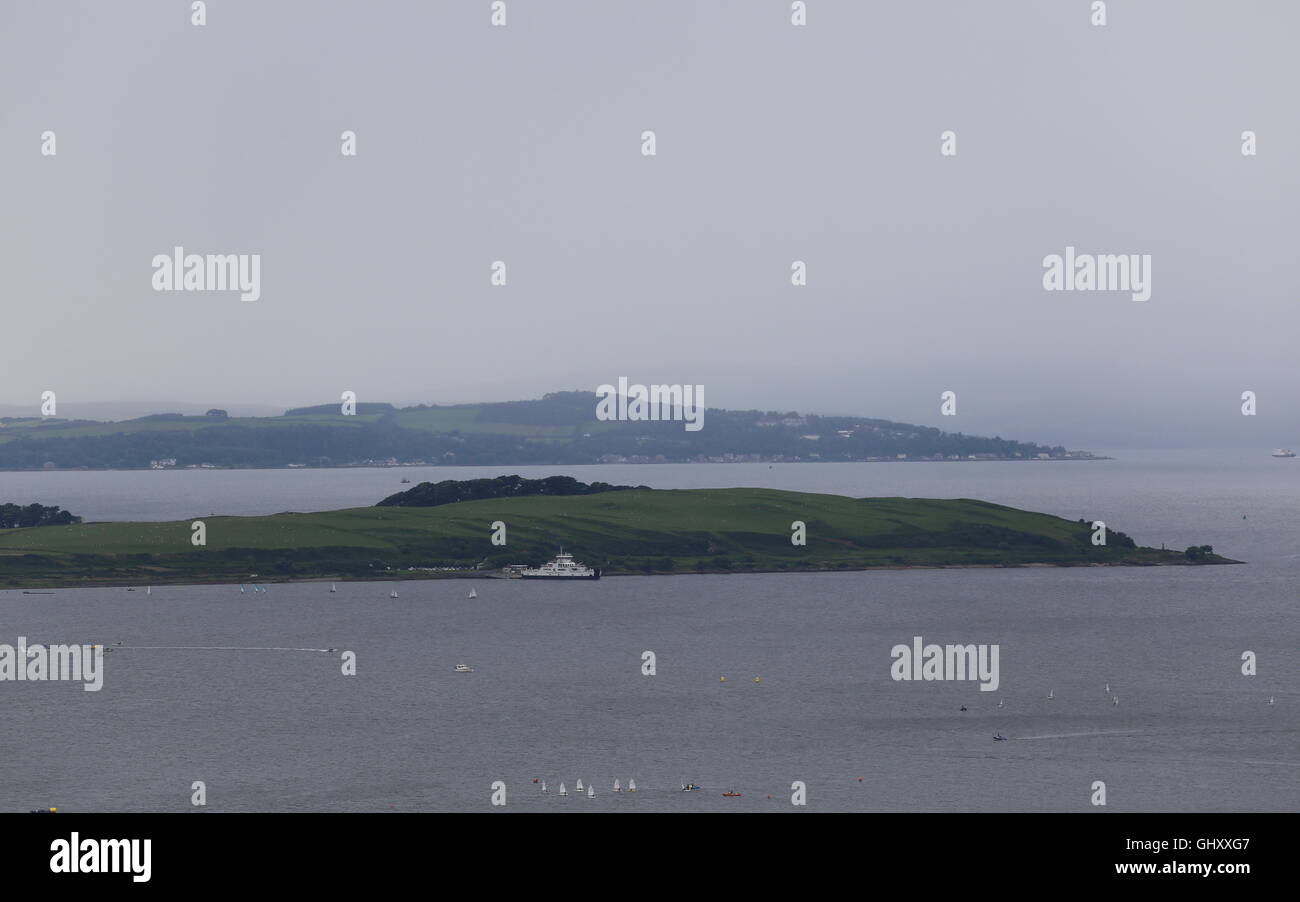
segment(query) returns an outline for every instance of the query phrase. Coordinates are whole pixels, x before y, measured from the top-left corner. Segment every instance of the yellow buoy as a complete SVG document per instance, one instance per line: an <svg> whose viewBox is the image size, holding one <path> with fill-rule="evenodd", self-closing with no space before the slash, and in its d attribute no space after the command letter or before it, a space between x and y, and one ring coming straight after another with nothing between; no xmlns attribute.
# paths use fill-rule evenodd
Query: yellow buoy
<svg viewBox="0 0 1300 902"><path fill-rule="evenodd" d="M726 680L725 676L720 676L720 681L724 681Z"/></svg>
<svg viewBox="0 0 1300 902"><path fill-rule="evenodd" d="M759 677L755 676L754 681L755 683L759 683L760 681Z"/></svg>

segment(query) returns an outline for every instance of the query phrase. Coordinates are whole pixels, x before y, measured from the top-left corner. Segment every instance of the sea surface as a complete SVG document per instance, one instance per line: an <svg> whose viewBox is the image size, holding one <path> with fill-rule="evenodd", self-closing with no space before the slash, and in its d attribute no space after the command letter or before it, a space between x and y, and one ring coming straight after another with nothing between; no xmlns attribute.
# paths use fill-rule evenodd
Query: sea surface
<svg viewBox="0 0 1300 902"><path fill-rule="evenodd" d="M122 642L104 658L104 689L86 693L79 683L0 682L0 810L297 811L487 811L495 780L506 784L506 811L792 811L792 783L805 784L808 811L1091 811L1094 781L1105 782L1107 811L1296 811L1300 800L1300 460L1275 460L1264 450L1125 451L1108 461L814 464L712 464L576 467L0 473L0 500L61 505L91 520L168 519L368 505L403 488L398 481L555 473L662 488L760 486L858 496L969 497L1106 523L1148 546L1205 544L1245 565L1208 567L884 571L853 573L624 577L574 585L497 580L451 580L392 583L271 584L265 594L224 586L58 590L49 596L0 591L0 643ZM981 692L976 682L895 682L890 649L919 635L927 642L999 645L999 691ZM356 676L341 674L343 650L356 653ZM1246 650L1258 656L1257 676L1240 673ZM190 804L195 780L206 784L206 807ZM597 787L595 799L573 795L578 778ZM615 778L638 783L636 794L611 792ZM656 675L641 673L646 651L655 653Z"/></svg>

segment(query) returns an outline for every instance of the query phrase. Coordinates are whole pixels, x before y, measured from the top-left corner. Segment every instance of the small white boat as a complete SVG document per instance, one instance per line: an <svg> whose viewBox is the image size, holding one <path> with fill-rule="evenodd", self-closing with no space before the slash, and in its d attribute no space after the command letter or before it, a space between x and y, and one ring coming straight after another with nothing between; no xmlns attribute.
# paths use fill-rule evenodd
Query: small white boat
<svg viewBox="0 0 1300 902"><path fill-rule="evenodd" d="M465 664L458 664L454 668L455 672L462 673L470 673L474 672L473 668Z"/></svg>
<svg viewBox="0 0 1300 902"><path fill-rule="evenodd" d="M470 599L475 599L478 597L475 589L471 589L467 597Z"/></svg>
<svg viewBox="0 0 1300 902"><path fill-rule="evenodd" d="M1111 693L1111 689L1108 682L1107 684L1106 682L1105 691L1108 695L1109 694Z"/></svg>
<svg viewBox="0 0 1300 902"><path fill-rule="evenodd" d="M1294 458L1297 456L1295 452L1289 449L1277 449L1272 453L1272 457L1277 458Z"/></svg>
<svg viewBox="0 0 1300 902"><path fill-rule="evenodd" d="M246 592L245 588L242 584L240 587L240 593L242 594L246 594Z"/></svg>
<svg viewBox="0 0 1300 902"><path fill-rule="evenodd" d="M629 779L627 792L637 792L635 781L634 779Z"/></svg>
<svg viewBox="0 0 1300 902"><path fill-rule="evenodd" d="M622 792L620 781L616 778L613 784L613 792Z"/></svg>
<svg viewBox="0 0 1300 902"><path fill-rule="evenodd" d="M558 795L563 796L567 796L568 794L564 783L562 782L560 785Z"/></svg>
<svg viewBox="0 0 1300 902"><path fill-rule="evenodd" d="M1271 695L1268 704L1270 705L1274 705L1275 703L1275 698Z"/></svg>
<svg viewBox="0 0 1300 902"><path fill-rule="evenodd" d="M146 590L146 596L151 595L151 586L148 586Z"/></svg>
<svg viewBox="0 0 1300 902"><path fill-rule="evenodd" d="M1004 700L999 700L999 704L998 702L997 708L1003 708L1004 706Z"/></svg>
<svg viewBox="0 0 1300 902"><path fill-rule="evenodd" d="M587 793L588 798L594 798L595 796L594 786L589 786Z"/></svg>
<svg viewBox="0 0 1300 902"><path fill-rule="evenodd" d="M1114 706L1118 706L1119 704L1119 700L1117 695L1113 696L1112 697L1112 705Z"/></svg>
<svg viewBox="0 0 1300 902"><path fill-rule="evenodd" d="M396 590L394 590L390 592L390 596L388 596L392 599L396 599L400 597L399 596Z"/></svg>
<svg viewBox="0 0 1300 902"><path fill-rule="evenodd" d="M545 780L542 780L541 785L541 791L544 793L549 793Z"/></svg>
<svg viewBox="0 0 1300 902"><path fill-rule="evenodd" d="M1054 690L1049 690L1049 695L1048 693L1047 699L1051 700L1054 699Z"/></svg>
<svg viewBox="0 0 1300 902"><path fill-rule="evenodd" d="M578 779L576 785L576 792L581 793L584 791L583 783L582 783L581 779Z"/></svg>
<svg viewBox="0 0 1300 902"><path fill-rule="evenodd" d="M337 592L337 589L336 584L332 584L331 587L330 592L333 593Z"/></svg>

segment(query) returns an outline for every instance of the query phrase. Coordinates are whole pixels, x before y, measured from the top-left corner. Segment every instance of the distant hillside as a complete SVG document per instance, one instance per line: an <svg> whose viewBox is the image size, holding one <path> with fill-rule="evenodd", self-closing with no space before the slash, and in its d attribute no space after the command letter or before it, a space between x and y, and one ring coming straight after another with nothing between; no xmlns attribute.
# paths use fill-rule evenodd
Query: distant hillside
<svg viewBox="0 0 1300 902"><path fill-rule="evenodd" d="M344 416L336 404L297 408L277 417L238 417L214 407L205 416L164 412L123 422L21 418L0 418L0 469L82 468L347 466L408 463L487 466L595 464L601 462L947 460L1091 457L1056 446L944 432L936 428L861 417L825 417L794 412L707 410L702 431L689 432L678 421L638 422L596 420L594 392L560 392L530 401L397 408L383 402L360 403L355 415Z"/></svg>

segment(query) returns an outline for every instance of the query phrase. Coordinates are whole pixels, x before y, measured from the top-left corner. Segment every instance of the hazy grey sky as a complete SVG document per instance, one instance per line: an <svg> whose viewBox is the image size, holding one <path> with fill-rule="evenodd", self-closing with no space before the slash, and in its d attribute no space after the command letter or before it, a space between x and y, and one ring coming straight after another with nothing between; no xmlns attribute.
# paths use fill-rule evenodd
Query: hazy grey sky
<svg viewBox="0 0 1300 902"><path fill-rule="evenodd" d="M507 0L508 26L491 27L489 0L317 2L210 0L206 27L191 26L189 0L4 1L0 11L0 251L5 277L2 402L38 405L41 391L57 390L62 416L88 401L174 400L226 406L336 403L341 392L402 403L510 399L616 381L703 383L708 405L854 413L1083 447L1172 442L1300 444L1296 229L1300 182L1300 2L1110 1L1106 27L1090 25L1090 0L808 1L808 26L791 26L789 0ZM179 244L191 253L261 254L261 299L244 304L235 293L153 291L151 259ZM1153 296L1042 290L1043 258L1070 245L1084 253L1151 254ZM957 392L958 417L939 417L939 394ZM508 286L489 285L491 261L507 262ZM807 261L808 286L790 285L791 261ZM1242 391L1257 392L1259 416L1240 415ZM940 132L957 132L957 156L940 155ZM340 154L342 131L357 132L358 156ZM641 155L641 132L656 131L657 156ZM1258 155L1241 155L1242 131L1258 134ZM57 133L57 156L40 155L43 131Z"/></svg>

